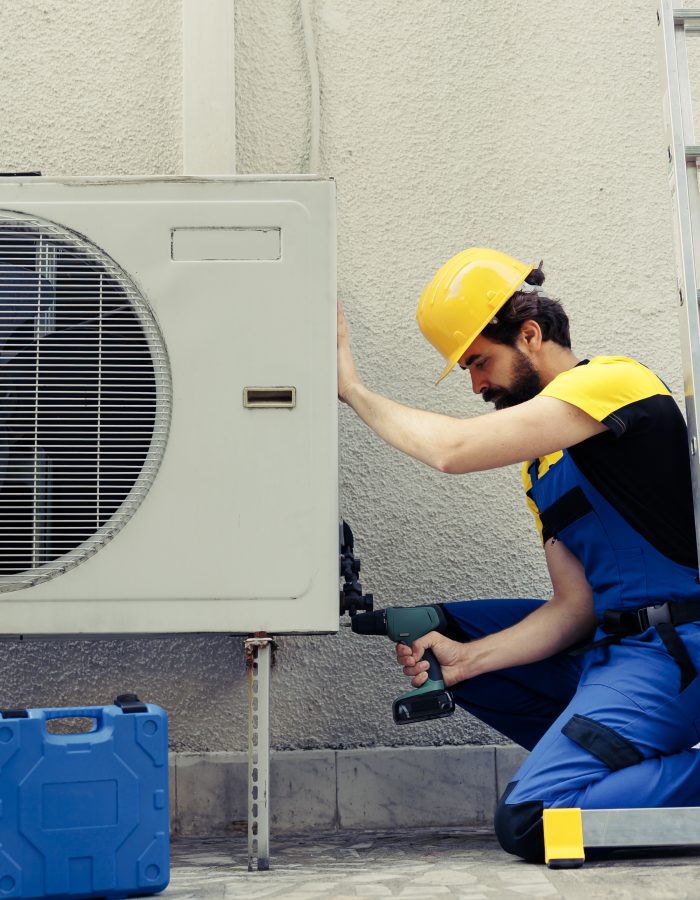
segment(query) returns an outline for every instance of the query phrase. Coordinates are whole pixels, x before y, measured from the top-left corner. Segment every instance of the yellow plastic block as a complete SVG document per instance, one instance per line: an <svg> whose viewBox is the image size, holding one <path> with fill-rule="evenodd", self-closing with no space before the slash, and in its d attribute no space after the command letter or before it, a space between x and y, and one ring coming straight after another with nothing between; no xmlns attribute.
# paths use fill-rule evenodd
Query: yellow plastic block
<svg viewBox="0 0 700 900"><path fill-rule="evenodd" d="M550 868L574 868L582 866L585 859L583 844L583 834L581 810L577 808L543 809L545 861Z"/></svg>

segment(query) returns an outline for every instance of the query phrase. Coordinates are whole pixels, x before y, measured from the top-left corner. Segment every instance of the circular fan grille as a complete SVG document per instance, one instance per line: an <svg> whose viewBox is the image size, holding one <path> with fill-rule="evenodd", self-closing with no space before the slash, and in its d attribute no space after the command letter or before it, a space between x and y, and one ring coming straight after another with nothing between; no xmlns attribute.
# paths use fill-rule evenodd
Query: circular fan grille
<svg viewBox="0 0 700 900"><path fill-rule="evenodd" d="M58 575L93 554L123 527L146 494L158 468L167 439L171 403L169 370L163 340L148 305L125 273L106 254L79 235L47 221L0 210L0 592L22 588Z"/></svg>

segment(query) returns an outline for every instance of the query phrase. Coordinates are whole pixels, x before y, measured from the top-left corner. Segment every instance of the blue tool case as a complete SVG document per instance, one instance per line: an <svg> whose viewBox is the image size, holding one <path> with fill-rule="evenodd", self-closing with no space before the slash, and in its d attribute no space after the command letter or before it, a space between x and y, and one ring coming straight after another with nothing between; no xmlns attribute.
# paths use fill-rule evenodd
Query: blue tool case
<svg viewBox="0 0 700 900"><path fill-rule="evenodd" d="M162 708L140 702L135 695L121 695L113 705L83 708L2 710L0 721L0 898L115 898L162 891L169 881L169 833L167 715ZM93 719L90 731L57 733L46 728L49 720L77 717Z"/></svg>

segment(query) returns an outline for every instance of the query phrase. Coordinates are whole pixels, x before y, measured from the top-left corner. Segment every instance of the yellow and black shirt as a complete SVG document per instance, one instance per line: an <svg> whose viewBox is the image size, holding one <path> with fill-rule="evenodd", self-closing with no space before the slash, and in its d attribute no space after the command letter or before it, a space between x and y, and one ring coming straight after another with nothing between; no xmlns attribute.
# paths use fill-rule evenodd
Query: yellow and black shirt
<svg viewBox="0 0 700 900"><path fill-rule="evenodd" d="M583 362L557 376L542 390L541 395L555 397L582 409L610 429L570 448L567 452L580 471L626 522L667 558L683 566L697 567L697 557L686 424L678 407L665 384L645 366L629 358L600 356ZM524 485L543 540L549 536L531 494L532 480L532 462L523 465ZM563 452L559 451L538 460L536 472L539 479L562 459Z"/></svg>

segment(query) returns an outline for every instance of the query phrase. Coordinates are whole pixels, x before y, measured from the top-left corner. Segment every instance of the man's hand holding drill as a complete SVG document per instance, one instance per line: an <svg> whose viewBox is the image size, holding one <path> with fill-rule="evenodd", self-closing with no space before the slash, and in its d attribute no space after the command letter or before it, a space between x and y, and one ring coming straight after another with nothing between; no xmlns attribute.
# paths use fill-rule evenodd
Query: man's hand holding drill
<svg viewBox="0 0 700 900"><path fill-rule="evenodd" d="M424 684L428 677L427 672L430 665L422 659L426 650L431 648L441 667L445 686L449 687L470 677L468 662L468 645L451 640L435 631L431 632L415 640L411 646L400 643L396 645L397 662L402 666L404 674L412 679L411 683L416 688Z"/></svg>

